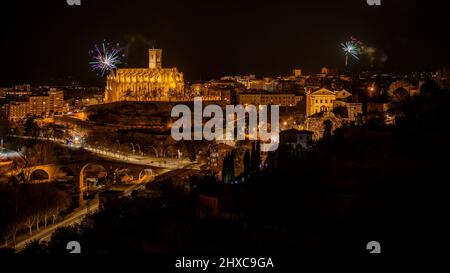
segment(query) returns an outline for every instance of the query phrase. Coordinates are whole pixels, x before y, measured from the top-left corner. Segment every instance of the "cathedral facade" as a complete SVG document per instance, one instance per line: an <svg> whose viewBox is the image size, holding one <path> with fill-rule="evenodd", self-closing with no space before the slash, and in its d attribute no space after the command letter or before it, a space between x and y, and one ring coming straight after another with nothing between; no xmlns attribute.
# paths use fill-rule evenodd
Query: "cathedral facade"
<svg viewBox="0 0 450 273"><path fill-rule="evenodd" d="M107 78L104 102L108 103L120 101L168 101L184 97L184 84L183 73L178 71L177 68L162 68L162 49L149 49L149 68L118 69L110 73Z"/></svg>

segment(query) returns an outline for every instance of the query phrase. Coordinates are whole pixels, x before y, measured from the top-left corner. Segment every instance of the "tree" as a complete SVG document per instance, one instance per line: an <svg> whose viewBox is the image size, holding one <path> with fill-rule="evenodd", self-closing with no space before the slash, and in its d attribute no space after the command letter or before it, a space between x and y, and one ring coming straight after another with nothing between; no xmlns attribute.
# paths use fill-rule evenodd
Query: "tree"
<svg viewBox="0 0 450 273"><path fill-rule="evenodd" d="M251 171L251 167L250 154L249 150L246 150L244 156L244 174L248 175Z"/></svg>
<svg viewBox="0 0 450 273"><path fill-rule="evenodd" d="M251 159L251 170L258 173L261 162L260 149L260 142L258 141L254 141L252 146Z"/></svg>
<svg viewBox="0 0 450 273"><path fill-rule="evenodd" d="M67 246L67 242L72 241L77 241L81 242L80 228L79 224L75 226L71 226L63 227L57 229L52 236L50 241L49 246L50 253L58 254L62 254L67 253L66 246Z"/></svg>
<svg viewBox="0 0 450 273"><path fill-rule="evenodd" d="M53 225L55 222L56 218L60 211L69 207L71 202L70 196L67 192L59 190L53 187L49 187L45 197L42 203L42 217L44 221L44 226L47 227L48 222L48 218L53 217Z"/></svg>
<svg viewBox="0 0 450 273"><path fill-rule="evenodd" d="M54 220L59 212L69 206L71 202L71 197L68 192L60 190L49 184L39 184L35 185L25 184L16 184L14 185L8 185L0 190L0 220L2 224L0 227L0 232L7 245L9 239L12 239L14 247L16 243L16 234L20 231L24 229L24 227L28 228L29 233L31 236L35 225L38 232L43 221L47 227L47 218L54 215Z"/></svg>
<svg viewBox="0 0 450 273"><path fill-rule="evenodd" d="M40 244L38 240L34 240L26 244L25 248L20 252L23 255L34 255L47 254L48 252L47 248L45 244L41 243Z"/></svg>
<svg viewBox="0 0 450 273"><path fill-rule="evenodd" d="M405 88L401 87L397 89L392 93L392 100L395 102L401 102L405 101L409 98L409 94L407 90Z"/></svg>
<svg viewBox="0 0 450 273"><path fill-rule="evenodd" d="M323 127L324 131L323 136L324 139L328 139L331 138L332 132L332 128L333 124L331 120L325 120L323 123Z"/></svg>
<svg viewBox="0 0 450 273"><path fill-rule="evenodd" d="M225 183L230 183L235 177L235 170L234 165L235 157L234 153L231 153L224 158L222 170L222 181Z"/></svg>
<svg viewBox="0 0 450 273"><path fill-rule="evenodd" d="M11 169L12 176L11 176L9 181L11 185L26 184L30 182L31 176L32 171L30 162L29 162L25 156L21 158L25 161L20 162L14 161L12 166Z"/></svg>
<svg viewBox="0 0 450 273"><path fill-rule="evenodd" d="M71 203L71 201L70 194L67 192L59 190L60 191L57 191L55 198L55 204L54 204L52 212L53 212L52 217L53 215L53 223L54 225L57 216L59 216L60 212L70 207Z"/></svg>
<svg viewBox="0 0 450 273"><path fill-rule="evenodd" d="M26 119L24 127L25 133L26 135L36 137L38 134L39 128L36 122L35 123L35 118L34 116L30 116Z"/></svg>
<svg viewBox="0 0 450 273"><path fill-rule="evenodd" d="M25 226L29 228L29 235L32 235L32 229L34 225L36 220L35 216L34 211L31 211L28 215L25 221Z"/></svg>
<svg viewBox="0 0 450 273"><path fill-rule="evenodd" d="M5 246L8 247L8 240L11 239L13 244L12 247L16 247L16 236L18 232L22 229L25 223L25 219L22 215L16 214L10 216L12 217L8 219L8 222L4 222L1 232L5 241Z"/></svg>
<svg viewBox="0 0 450 273"><path fill-rule="evenodd" d="M341 117L348 118L348 111L347 107L343 106L338 106L333 109L333 113L337 116Z"/></svg>
<svg viewBox="0 0 450 273"><path fill-rule="evenodd" d="M432 96L436 94L440 90L440 86L433 80L427 79L422 85L420 89L420 95L423 96Z"/></svg>
<svg viewBox="0 0 450 273"><path fill-rule="evenodd" d="M2 137L7 135L10 134L10 128L9 123L7 119L0 118L0 136Z"/></svg>
<svg viewBox="0 0 450 273"><path fill-rule="evenodd" d="M195 141L190 141L187 148L188 148L188 152L190 161L192 162L196 161L197 157L196 152L197 154L196 148L194 142Z"/></svg>
<svg viewBox="0 0 450 273"><path fill-rule="evenodd" d="M22 189L24 185L16 184L14 185L3 185L0 189L0 233L5 241L5 244L8 245L8 240L12 238L13 246L17 245L16 244L16 236L19 231L23 229L26 218L26 216L23 212L25 211L25 201Z"/></svg>

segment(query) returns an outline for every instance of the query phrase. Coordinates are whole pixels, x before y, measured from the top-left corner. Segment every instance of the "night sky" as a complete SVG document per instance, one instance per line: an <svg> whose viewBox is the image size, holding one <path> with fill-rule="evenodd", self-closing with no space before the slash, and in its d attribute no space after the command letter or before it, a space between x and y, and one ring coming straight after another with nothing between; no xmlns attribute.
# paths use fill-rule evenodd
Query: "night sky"
<svg viewBox="0 0 450 273"><path fill-rule="evenodd" d="M82 0L82 6L68 6L65 0L46 1L14 1L2 2L0 19L2 60L0 78L0 87L18 83L30 83L35 84L77 81L83 84L95 84L103 87L103 80L90 70L88 50L104 39L126 46L128 54L127 67L148 67L147 48L154 46L164 48L163 67L175 66L184 73L187 81L206 80L228 75L255 73L259 76L273 76L290 73L294 67L302 68L306 73L315 73L324 65L342 68L344 64L344 57L339 45L352 35L377 50L372 63L364 59L353 67L360 69L368 68L399 72L434 69L449 63L450 57L450 38L448 25L449 1L432 1L382 0L382 7L368 6L365 0L328 1L324 0L270 1L211 1L93 0Z"/></svg>

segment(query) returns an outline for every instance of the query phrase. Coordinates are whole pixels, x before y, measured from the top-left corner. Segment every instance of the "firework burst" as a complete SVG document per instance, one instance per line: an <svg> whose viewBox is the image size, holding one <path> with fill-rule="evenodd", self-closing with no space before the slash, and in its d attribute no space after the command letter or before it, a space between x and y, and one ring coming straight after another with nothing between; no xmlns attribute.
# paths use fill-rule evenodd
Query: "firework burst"
<svg viewBox="0 0 450 273"><path fill-rule="evenodd" d="M94 49L89 52L92 59L93 60L89 63L93 71L97 71L102 77L107 73L117 68L118 65L121 64L121 60L124 56L122 52L123 50L119 47L119 43L112 47L108 42L104 42L99 46L95 44Z"/></svg>
<svg viewBox="0 0 450 273"><path fill-rule="evenodd" d="M348 66L348 57L350 56L358 60L359 60L360 48L360 46L352 40L345 43L342 43L341 45L346 57L345 65Z"/></svg>

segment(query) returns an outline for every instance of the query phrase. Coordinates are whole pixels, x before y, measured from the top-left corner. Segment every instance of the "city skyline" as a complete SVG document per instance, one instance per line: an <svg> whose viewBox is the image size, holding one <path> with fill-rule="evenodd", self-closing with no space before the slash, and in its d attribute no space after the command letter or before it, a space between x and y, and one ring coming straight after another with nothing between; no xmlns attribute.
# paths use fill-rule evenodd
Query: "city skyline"
<svg viewBox="0 0 450 273"><path fill-rule="evenodd" d="M381 70L389 72L406 72L436 69L446 65L449 59L448 39L444 34L443 14L448 3L423 3L403 0L383 3L379 6L369 6L364 0L355 0L344 3L323 0L319 3L284 1L280 3L245 2L237 6L231 6L222 1L165 4L135 1L126 5L117 1L82 2L82 6L69 6L65 1L27 2L16 3L9 7L8 15L0 19L7 28L4 33L5 41L0 47L3 52L21 52L17 54L5 54L4 59L5 70L0 77L1 86L20 82L38 84L45 82L60 81L67 83L73 81L102 86L105 80L90 71L88 51L97 43L105 39L120 43L127 51L126 65L120 67L146 67L145 56L148 47L165 48L165 62L169 67L176 66L185 73L186 81L207 80L227 75L256 74L260 76L273 76L287 74L295 68L300 68L307 73L316 73L323 66L345 69L344 58L339 45L351 37L356 37L375 50L375 55L350 64L351 70Z"/></svg>
<svg viewBox="0 0 450 273"><path fill-rule="evenodd" d="M21 258L65 255L96 258L98 266L136 265L160 272L159 268L189 272L200 269L214 271L251 269L281 272L290 266L299 267L299 258L308 255L390 255L444 252L447 172L446 162L440 159L449 154L450 114L448 107L450 100L450 44L445 20L450 4L401 0L291 1L263 2L110 0L53 0L9 3L0 19L2 26L2 72L0 76L0 257L16 256ZM121 258L101 262L101 256ZM67 263L62 268L49 264L44 267L63 269L72 264ZM36 264L3 258L17 264Z"/></svg>

